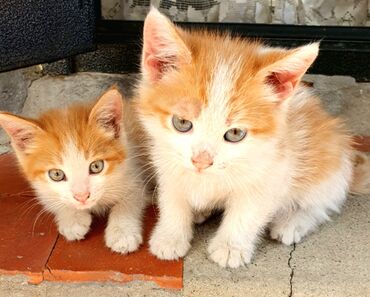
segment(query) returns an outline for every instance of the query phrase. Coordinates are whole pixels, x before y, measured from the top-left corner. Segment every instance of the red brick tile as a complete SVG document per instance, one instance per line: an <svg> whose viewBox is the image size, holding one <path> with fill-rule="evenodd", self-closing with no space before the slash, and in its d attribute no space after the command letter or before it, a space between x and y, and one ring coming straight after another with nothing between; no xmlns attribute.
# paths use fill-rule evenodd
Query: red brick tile
<svg viewBox="0 0 370 297"><path fill-rule="evenodd" d="M364 152L370 152L370 136L354 136L354 143L355 141L354 147L356 150Z"/></svg>
<svg viewBox="0 0 370 297"><path fill-rule="evenodd" d="M107 221L103 219L98 219L94 221L92 228L86 239L78 242L67 242L60 235L47 265L48 269L44 274L45 279L51 281L77 282L82 281L101 281L128 282L134 280L155 281L160 287L178 289L182 288L182 272L183 264L182 260L178 261L161 261L149 253L147 242L148 236L155 222L155 216L153 208L151 206L146 213L145 224L145 244L136 252L124 256L111 251L104 245L104 229Z"/></svg>
<svg viewBox="0 0 370 297"><path fill-rule="evenodd" d="M57 232L50 216L40 215L42 210L41 206L37 204L35 197L28 184L22 176L17 167L16 160L12 154L0 155L0 259L0 274L20 274L28 276L29 282L34 283L38 283L42 281L43 277L43 271L57 238Z"/></svg>

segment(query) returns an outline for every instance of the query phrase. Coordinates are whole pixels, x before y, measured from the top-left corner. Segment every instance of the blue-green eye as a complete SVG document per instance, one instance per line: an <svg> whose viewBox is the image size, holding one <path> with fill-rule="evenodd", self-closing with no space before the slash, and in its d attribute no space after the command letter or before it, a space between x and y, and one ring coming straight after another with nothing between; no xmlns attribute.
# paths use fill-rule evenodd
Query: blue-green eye
<svg viewBox="0 0 370 297"><path fill-rule="evenodd" d="M65 174L62 170L58 169L52 169L48 171L48 175L51 180L58 182L65 180L66 180L66 178Z"/></svg>
<svg viewBox="0 0 370 297"><path fill-rule="evenodd" d="M243 130L238 128L231 128L233 129L229 129L224 135L224 137L225 141L230 142L234 142L232 143L239 142L244 139L247 134L246 131Z"/></svg>
<svg viewBox="0 0 370 297"><path fill-rule="evenodd" d="M99 160L92 162L89 167L89 170L90 174L97 174L101 172L104 168L104 161L102 160Z"/></svg>
<svg viewBox="0 0 370 297"><path fill-rule="evenodd" d="M193 126L192 122L179 117L175 115L172 118L172 123L175 129L180 132L184 133L189 131L191 130Z"/></svg>

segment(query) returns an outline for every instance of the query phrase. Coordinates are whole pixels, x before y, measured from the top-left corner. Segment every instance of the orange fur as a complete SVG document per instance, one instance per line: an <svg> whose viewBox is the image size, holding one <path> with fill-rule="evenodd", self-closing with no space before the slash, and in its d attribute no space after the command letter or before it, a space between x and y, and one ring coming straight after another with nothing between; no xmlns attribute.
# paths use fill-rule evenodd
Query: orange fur
<svg viewBox="0 0 370 297"><path fill-rule="evenodd" d="M363 190L366 185L366 175L369 170L362 170L364 162L353 169L351 139L342 121L332 117L321 108L320 101L299 81L317 57L320 44L315 43L288 50L268 47L257 41L245 40L226 34L214 33L200 30L188 31L179 28L153 8L144 22L144 47L142 59L142 79L137 89L136 108L151 142L150 155L158 173L158 196L161 215L149 242L151 252L162 259L176 259L187 254L193 234L194 213L208 212L216 207L225 209L223 220L208 248L210 258L222 266L236 267L249 263L252 256L255 242L259 233L269 225L271 237L287 244L297 243L320 224L328 220L331 212L339 212L353 181L352 188ZM186 125L178 125L175 117L181 117Z"/></svg>
<svg viewBox="0 0 370 297"><path fill-rule="evenodd" d="M107 174L114 169L116 165L122 163L125 157L125 150L121 142L117 139L112 139L109 137L95 125L88 125L89 115L93 105L75 105L62 110L50 110L42 115L36 120L32 120L25 118L21 118L33 122L42 129L35 134L34 143L26 152L26 154L21 154L19 160L24 172L29 179L33 180L42 177L45 172L61 162L60 157L63 153L66 144L71 138L75 140L78 147L88 157L94 159L104 159L108 161L110 165Z"/></svg>
<svg viewBox="0 0 370 297"><path fill-rule="evenodd" d="M0 124L9 135L21 166L45 209L53 213L59 232L68 240L79 240L84 238L90 228L93 213L102 213L110 209L109 219L105 233L105 244L114 251L124 253L135 251L142 242L141 223L142 212L145 205L145 194L138 173L136 160L140 155L135 152L141 150L131 142L129 132L135 133L135 129L127 127L132 125L132 114L129 104L124 102L118 90L114 87L107 91L93 104L75 105L45 112L36 119L29 119L5 113L0 113Z"/></svg>
<svg viewBox="0 0 370 297"><path fill-rule="evenodd" d="M190 120L198 116L201 109L207 106L207 83L211 78L215 60L221 58L228 62L236 58L240 59L240 70L230 102L232 111L229 117L249 124L251 133L270 134L275 128L275 114L276 104L265 100L263 91L264 83L263 79L255 77L259 70L288 55L286 51L273 52L267 55L259 56L258 52L261 48L262 44L256 41L248 42L238 38L232 38L227 34L218 35L207 31L193 31L189 32L178 29L178 33L183 39L186 45L191 49L192 59L190 63L182 65L176 72L168 73L165 79L156 84L140 90L140 112L144 114L159 114L162 118L162 122L165 126L165 118L170 114L176 113L180 116ZM188 106L187 110L183 108L179 113L178 106ZM160 96L161 100L152 100Z"/></svg>
<svg viewBox="0 0 370 297"><path fill-rule="evenodd" d="M288 117L287 121L292 124L289 128L292 139L287 140L287 145L291 146L291 150L295 151L299 160L299 165L298 170L299 174L295 177L297 185L304 188L310 185L313 185L327 179L331 174L339 169L342 162L343 152L350 152L352 140L342 120L338 118L332 118L323 110L319 100L312 96L310 104L301 109L297 109ZM298 133L308 133L303 142L299 140ZM305 123L301 123L299 119L304 113L305 117ZM297 143L301 146L294 147Z"/></svg>
<svg viewBox="0 0 370 297"><path fill-rule="evenodd" d="M167 125L166 118L172 114L176 114L186 119L191 120L197 117L202 109L207 106L208 101L206 88L214 69L214 62L220 58L226 61L238 60L239 66L233 90L229 102L230 111L229 122L235 121L248 127L248 132L258 137L276 137L281 131L282 127L278 127L280 118L280 108L275 102L266 100L266 77L258 74L264 69L290 56L296 50L274 49L261 54L263 44L257 41L248 41L225 34L221 34L205 31L186 31L176 27L177 32L191 52L192 56L191 62L180 66L173 72L169 71L164 79L148 86L142 85L139 91L138 108L141 114L160 116L163 127ZM290 130L293 138L295 131L301 131L299 118L304 114L306 120L303 126L307 129L306 137L297 148L297 139L285 139L281 141L287 146L292 146L292 150L302 152L299 173L295 181L305 187L323 180L335 171L341 163L340 159L343 151L350 150L351 141L341 120L330 117L321 107L318 99L312 97L312 102L288 115L288 123L292 123ZM186 106L179 110L178 106Z"/></svg>

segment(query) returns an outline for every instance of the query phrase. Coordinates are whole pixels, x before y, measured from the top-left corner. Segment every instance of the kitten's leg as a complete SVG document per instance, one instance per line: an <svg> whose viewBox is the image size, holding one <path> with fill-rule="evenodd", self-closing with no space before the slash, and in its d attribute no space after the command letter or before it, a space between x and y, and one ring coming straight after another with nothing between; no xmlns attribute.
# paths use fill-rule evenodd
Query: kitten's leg
<svg viewBox="0 0 370 297"><path fill-rule="evenodd" d="M114 251L125 254L137 250L140 245L143 241L142 232L142 218L145 205L145 200L140 187L136 185L136 187L132 187L127 193L122 195L122 201L113 206L110 212L108 223L105 232L105 244Z"/></svg>
<svg viewBox="0 0 370 297"><path fill-rule="evenodd" d="M270 232L271 237L278 240L287 245L299 242L306 235L314 230L319 225L326 221L330 220L329 215L334 212L339 213L341 206L345 200L348 189L350 175L350 171L343 170L335 174L328 180L314 187L302 194L302 193L296 195L297 207L294 209L287 209L279 211L271 223Z"/></svg>
<svg viewBox="0 0 370 297"><path fill-rule="evenodd" d="M300 242L303 237L314 230L317 226L326 221L330 218L324 209L311 207L307 209L298 209L292 212L287 211L279 213L279 218L274 220L270 229L270 235L272 239L278 240L287 245Z"/></svg>
<svg viewBox="0 0 370 297"><path fill-rule="evenodd" d="M190 247L190 242L193 236L192 223L193 217L191 207L176 189L171 189L171 187L165 187L164 191L159 194L158 205L160 209L160 216L149 241L150 251L160 259L171 260L185 256Z"/></svg>
<svg viewBox="0 0 370 297"><path fill-rule="evenodd" d="M209 244L208 250L211 259L223 267L227 267L235 268L250 263L253 253L256 240L259 233L264 227L266 224L270 213L268 203L264 203L258 198L254 200L259 203L253 203L252 199L236 199L228 201L228 206L225 210L223 220L216 234Z"/></svg>
<svg viewBox="0 0 370 297"><path fill-rule="evenodd" d="M78 210L70 208L64 208L55 212L56 221L58 228L59 233L63 235L66 239L70 241L83 239L88 232L92 221L92 217L89 211L85 210Z"/></svg>

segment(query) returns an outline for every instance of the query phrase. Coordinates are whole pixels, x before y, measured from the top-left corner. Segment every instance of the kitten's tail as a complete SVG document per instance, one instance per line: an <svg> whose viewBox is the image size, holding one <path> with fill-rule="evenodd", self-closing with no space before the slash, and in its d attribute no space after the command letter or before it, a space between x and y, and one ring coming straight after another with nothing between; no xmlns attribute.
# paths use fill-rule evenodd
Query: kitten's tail
<svg viewBox="0 0 370 297"><path fill-rule="evenodd" d="M368 157L364 154L363 153L355 152L353 160L354 169L353 170L353 178L352 183L350 187L350 192L354 194L369 194L370 192L370 161Z"/></svg>

